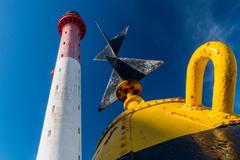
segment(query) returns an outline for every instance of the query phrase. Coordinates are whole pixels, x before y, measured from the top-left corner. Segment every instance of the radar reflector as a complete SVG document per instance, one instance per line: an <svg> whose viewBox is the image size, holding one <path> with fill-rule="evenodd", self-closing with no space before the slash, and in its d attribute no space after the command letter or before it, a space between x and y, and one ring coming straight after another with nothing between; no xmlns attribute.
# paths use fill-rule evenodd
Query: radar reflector
<svg viewBox="0 0 240 160"><path fill-rule="evenodd" d="M97 55L94 59L94 60L99 61L106 61L110 63L110 64L113 68L111 75L104 93L99 107L98 110L101 111L113 103L118 99L116 95L116 93L117 87L119 83L125 80L136 80L138 81L145 77L158 68L163 64L163 61L159 60L149 60L141 59L129 58L125 58L119 57L119 52L122 44L127 34L129 26L125 27L121 32L116 35L113 39L109 40L107 36L102 30L98 24L96 23L98 28L102 34L104 38L107 43L106 47L100 52Z"/></svg>

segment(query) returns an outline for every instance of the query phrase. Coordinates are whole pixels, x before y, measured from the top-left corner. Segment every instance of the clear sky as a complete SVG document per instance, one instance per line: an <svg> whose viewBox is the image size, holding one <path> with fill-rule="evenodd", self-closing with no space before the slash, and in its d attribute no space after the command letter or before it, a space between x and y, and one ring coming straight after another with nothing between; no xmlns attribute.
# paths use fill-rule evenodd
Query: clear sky
<svg viewBox="0 0 240 160"><path fill-rule="evenodd" d="M200 45L209 40L220 40L230 45L234 52L238 63L240 64L240 2L236 0L227 1L223 0L167 0L163 1L153 0L81 0L76 1L66 0L41 0L37 1L23 0L0 0L0 100L0 160L33 160L36 156L51 83L49 75L55 64L60 37L57 31L57 22L60 16L69 10L76 10L86 22L87 28L87 33L81 44L82 83L83 159L88 160L92 157L98 140L107 126L123 109L120 102L116 103L109 108L100 113L96 112L111 71L110 65L103 62L93 62L93 58L106 44L97 29L94 20L98 22L109 36L113 36L125 26L130 25L129 33L120 52L120 56L164 60L165 64L152 74L141 81L143 88L143 98L147 100L171 97L185 97L185 79L188 60L195 49ZM212 65L210 62L205 75L203 100L205 105L211 106L212 87L213 79ZM235 111L240 112L240 99L239 80L238 78L235 101Z"/></svg>

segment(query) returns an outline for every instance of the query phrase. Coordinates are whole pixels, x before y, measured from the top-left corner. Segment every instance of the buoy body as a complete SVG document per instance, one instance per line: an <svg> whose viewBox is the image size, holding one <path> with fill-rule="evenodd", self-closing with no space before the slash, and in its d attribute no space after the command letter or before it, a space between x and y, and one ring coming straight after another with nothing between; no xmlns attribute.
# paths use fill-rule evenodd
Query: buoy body
<svg viewBox="0 0 240 160"><path fill-rule="evenodd" d="M186 95L186 100L182 98L171 98L145 101L138 95L128 95L124 102L125 111L118 116L108 127L97 144L96 151L93 158L95 160L111 160L115 159L124 160L143 160L174 159L240 159L240 116L233 112L237 67L235 58L230 48L222 42L208 42L195 51L188 66L187 72ZM215 77L214 86L213 107L207 107L202 105L202 85L205 66L208 60L212 60L215 68L214 77Z"/></svg>

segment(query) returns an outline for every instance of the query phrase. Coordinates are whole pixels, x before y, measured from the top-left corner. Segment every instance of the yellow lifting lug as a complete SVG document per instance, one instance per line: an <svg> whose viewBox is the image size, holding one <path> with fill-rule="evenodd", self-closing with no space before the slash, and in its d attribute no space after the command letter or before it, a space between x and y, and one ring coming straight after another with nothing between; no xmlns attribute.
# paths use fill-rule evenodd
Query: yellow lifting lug
<svg viewBox="0 0 240 160"><path fill-rule="evenodd" d="M234 100L236 83L237 70L237 66L235 57L230 47L224 43L216 41L211 41L213 42L208 42L204 44L197 49L192 56L188 65L187 71L186 88L186 103L184 108L193 109L202 109L202 94L203 80L205 68L209 60L211 60L213 64L214 68L214 82L212 104L212 112L220 112L229 114L233 113Z"/></svg>

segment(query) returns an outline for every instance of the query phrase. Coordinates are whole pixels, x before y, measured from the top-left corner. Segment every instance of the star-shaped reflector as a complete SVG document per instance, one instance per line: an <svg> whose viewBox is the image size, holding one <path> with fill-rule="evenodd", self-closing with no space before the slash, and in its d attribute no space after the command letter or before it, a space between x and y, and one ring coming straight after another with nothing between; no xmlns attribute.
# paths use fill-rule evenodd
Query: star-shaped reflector
<svg viewBox="0 0 240 160"><path fill-rule="evenodd" d="M153 60L138 59L132 58L122 58L118 57L120 48L125 37L127 33L129 27L125 27L120 33L116 35L113 39L109 40L106 35L101 29L97 23L98 27L108 44L107 45L94 59L95 60L106 60L110 63L113 68L111 75L103 96L100 105L98 109L100 111L102 110L113 103L117 100L116 91L118 85L121 81L126 80L136 80L138 81L145 77L158 68L162 63L163 65L163 61Z"/></svg>

